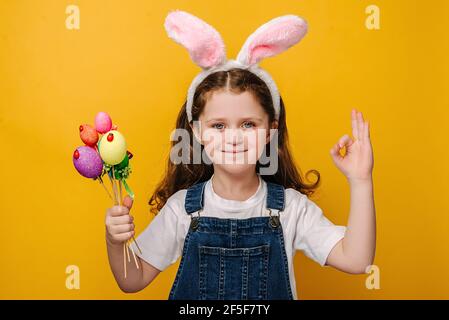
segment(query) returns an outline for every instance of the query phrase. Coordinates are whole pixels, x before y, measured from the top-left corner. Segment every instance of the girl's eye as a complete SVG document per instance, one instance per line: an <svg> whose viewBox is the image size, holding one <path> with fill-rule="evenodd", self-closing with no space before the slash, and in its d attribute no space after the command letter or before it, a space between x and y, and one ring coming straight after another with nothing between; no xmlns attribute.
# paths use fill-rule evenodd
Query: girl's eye
<svg viewBox="0 0 449 320"><path fill-rule="evenodd" d="M212 125L212 128L216 129L221 130L225 128L224 124L220 123L216 123ZM245 122L243 125L243 126L245 129L249 129L255 127L255 124L252 122Z"/></svg>
<svg viewBox="0 0 449 320"><path fill-rule="evenodd" d="M217 124L213 124L212 127L213 128L220 130L224 128L224 127L222 123L215 123Z"/></svg>
<svg viewBox="0 0 449 320"><path fill-rule="evenodd" d="M253 122L246 122L243 124L244 128L253 128L255 126Z"/></svg>

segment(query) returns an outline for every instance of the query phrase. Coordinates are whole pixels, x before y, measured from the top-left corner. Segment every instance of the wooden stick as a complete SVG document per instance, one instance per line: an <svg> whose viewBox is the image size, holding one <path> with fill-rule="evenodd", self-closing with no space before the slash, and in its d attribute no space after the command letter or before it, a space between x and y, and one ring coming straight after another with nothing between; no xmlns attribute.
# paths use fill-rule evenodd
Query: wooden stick
<svg viewBox="0 0 449 320"><path fill-rule="evenodd" d="M115 178L115 169L114 171L115 166L112 166L112 170L113 180L114 191L116 195L116 198L118 199L118 203L121 207L121 197L118 196L117 186L117 182Z"/></svg>
<svg viewBox="0 0 449 320"><path fill-rule="evenodd" d="M122 203L121 199L119 195L117 184L117 181L116 181L114 173L113 174L113 181L116 194L117 202L121 207Z"/></svg>
<svg viewBox="0 0 449 320"><path fill-rule="evenodd" d="M103 181L101 177L102 176L97 177L99 178L99 181L101 185L102 185L104 189L107 193L110 199L113 200L113 199L110 193L105 186Z"/></svg>
<svg viewBox="0 0 449 320"><path fill-rule="evenodd" d="M117 205L118 203L116 195L115 186L113 180L109 174L108 173L108 177L111 183L111 186L113 190L114 200L113 198L114 202L114 205Z"/></svg>
<svg viewBox="0 0 449 320"><path fill-rule="evenodd" d="M134 234L132 238L133 239L135 243L138 250L139 250L140 254L142 254L142 252L139 246L137 241L134 237Z"/></svg>
<svg viewBox="0 0 449 320"><path fill-rule="evenodd" d="M137 269L139 269L139 264L138 264L136 256L134 251L131 245L130 247L129 247L132 253Z"/></svg>
<svg viewBox="0 0 449 320"><path fill-rule="evenodd" d="M130 262L130 258L129 249L127 242L126 243L126 250L127 254L128 262Z"/></svg>
<svg viewBox="0 0 449 320"><path fill-rule="evenodd" d="M126 263L126 258L125 253L126 247L125 249L126 245L126 242L124 242L123 245L123 253L124 261L123 259L124 263L124 277L126 280L127 276Z"/></svg>
<svg viewBox="0 0 449 320"><path fill-rule="evenodd" d="M119 196L121 200L122 198L122 184L121 180L118 180L119 188Z"/></svg>

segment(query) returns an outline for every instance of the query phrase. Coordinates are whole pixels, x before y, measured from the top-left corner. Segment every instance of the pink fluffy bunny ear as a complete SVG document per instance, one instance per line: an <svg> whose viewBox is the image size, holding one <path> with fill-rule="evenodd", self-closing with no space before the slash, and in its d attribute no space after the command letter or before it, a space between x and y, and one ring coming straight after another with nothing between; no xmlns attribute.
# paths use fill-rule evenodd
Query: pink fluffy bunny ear
<svg viewBox="0 0 449 320"><path fill-rule="evenodd" d="M256 64L265 58L274 56L286 50L300 41L307 32L307 23L300 17L293 15L286 15L271 20L258 28L254 33L249 36L239 53L236 60L245 65L251 65Z"/></svg>
<svg viewBox="0 0 449 320"><path fill-rule="evenodd" d="M169 37L186 48L188 51L192 60L199 66L204 69L207 69L220 64L226 60L225 47L221 36L214 28L202 20L186 12L178 10L176 10L169 13L166 18L164 25Z"/></svg>

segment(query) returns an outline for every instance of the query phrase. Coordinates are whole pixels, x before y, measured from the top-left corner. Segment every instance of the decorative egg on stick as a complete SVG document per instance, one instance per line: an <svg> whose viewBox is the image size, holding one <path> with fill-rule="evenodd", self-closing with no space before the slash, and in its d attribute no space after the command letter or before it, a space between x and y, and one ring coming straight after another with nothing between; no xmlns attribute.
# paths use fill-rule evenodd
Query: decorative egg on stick
<svg viewBox="0 0 449 320"><path fill-rule="evenodd" d="M110 165L117 165L123 161L127 153L127 145L124 136L120 132L115 130L112 130L105 133L101 139L99 145L99 151L100 155L104 162Z"/></svg>
<svg viewBox="0 0 449 320"><path fill-rule="evenodd" d="M80 146L74 151L73 156L73 163L77 171L83 176L87 178L91 178L93 179L97 178L102 175L103 169L103 162L100 156L95 149L89 146Z"/></svg>
<svg viewBox="0 0 449 320"><path fill-rule="evenodd" d="M104 185L102 178L103 170L104 170L103 161L97 151L93 147L85 145L87 146L81 146L76 149L73 154L73 163L79 174L87 178L90 178L96 180L97 178L107 193L110 198L112 199L111 195Z"/></svg>
<svg viewBox="0 0 449 320"><path fill-rule="evenodd" d="M103 134L111 130L112 126L112 122L111 118L107 113L103 112L100 112L96 115L95 120L95 128L98 133L102 133Z"/></svg>
<svg viewBox="0 0 449 320"><path fill-rule="evenodd" d="M90 125L84 124L79 127L80 135L81 140L88 146L95 147L95 149L99 138L97 131L92 127Z"/></svg>

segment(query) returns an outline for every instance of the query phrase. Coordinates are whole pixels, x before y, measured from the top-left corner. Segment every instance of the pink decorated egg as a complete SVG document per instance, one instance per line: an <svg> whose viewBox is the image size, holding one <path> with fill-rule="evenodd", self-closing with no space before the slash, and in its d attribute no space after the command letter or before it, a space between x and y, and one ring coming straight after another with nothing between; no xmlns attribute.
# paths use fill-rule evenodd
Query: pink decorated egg
<svg viewBox="0 0 449 320"><path fill-rule="evenodd" d="M111 130L112 126L112 121L110 117L107 113L103 112L100 112L96 115L95 120L95 127L96 131L103 134Z"/></svg>
<svg viewBox="0 0 449 320"><path fill-rule="evenodd" d="M90 125L84 124L85 125L80 125L79 129L80 133L80 137L83 142L87 145L93 147L95 146L99 139L98 132L92 127Z"/></svg>
<svg viewBox="0 0 449 320"><path fill-rule="evenodd" d="M73 163L77 171L83 176L87 178L96 178L102 174L103 168L103 162L100 156L97 151L93 148L89 146L80 146L74 151L73 156Z"/></svg>

